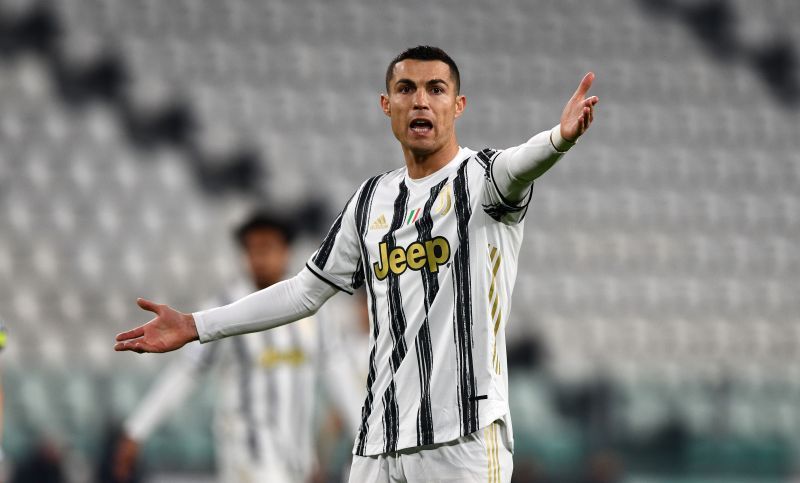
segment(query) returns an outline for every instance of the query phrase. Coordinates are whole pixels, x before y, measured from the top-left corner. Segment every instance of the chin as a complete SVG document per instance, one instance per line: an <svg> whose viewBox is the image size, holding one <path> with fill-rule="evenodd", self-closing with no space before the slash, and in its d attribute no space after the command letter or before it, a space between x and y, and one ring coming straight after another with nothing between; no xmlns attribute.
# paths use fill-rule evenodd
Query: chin
<svg viewBox="0 0 800 483"><path fill-rule="evenodd" d="M415 141L407 144L408 149L412 151L415 155L428 155L433 153L438 150L438 146L432 141Z"/></svg>

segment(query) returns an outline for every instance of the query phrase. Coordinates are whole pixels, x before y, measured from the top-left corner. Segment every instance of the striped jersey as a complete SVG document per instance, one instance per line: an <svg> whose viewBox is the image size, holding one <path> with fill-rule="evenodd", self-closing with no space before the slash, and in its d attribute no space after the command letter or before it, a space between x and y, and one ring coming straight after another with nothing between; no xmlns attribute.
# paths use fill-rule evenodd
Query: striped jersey
<svg viewBox="0 0 800 483"><path fill-rule="evenodd" d="M519 204L505 201L492 176L492 164L504 152L488 149L478 152L461 147L456 157L443 168L422 179L410 179L405 167L365 180L345 207L306 266L318 277L348 293L363 285L368 293L371 328L368 378L361 422L353 449L354 454L367 456L453 440L482 428L509 414L508 389L504 327L510 308L522 235L522 223L531 193Z"/></svg>
<svg viewBox="0 0 800 483"><path fill-rule="evenodd" d="M254 333L201 345L198 350L205 349L203 362L211 363L215 358L219 385L215 415L214 430L222 462L227 459L238 461L240 467L245 460L255 467L283 466L299 473L309 475L314 463L314 438L313 415L317 389L316 384L319 351L318 324L314 319L304 319L295 323L269 331ZM233 451L241 453L236 456L226 454ZM229 473L232 469L224 468L222 472Z"/></svg>

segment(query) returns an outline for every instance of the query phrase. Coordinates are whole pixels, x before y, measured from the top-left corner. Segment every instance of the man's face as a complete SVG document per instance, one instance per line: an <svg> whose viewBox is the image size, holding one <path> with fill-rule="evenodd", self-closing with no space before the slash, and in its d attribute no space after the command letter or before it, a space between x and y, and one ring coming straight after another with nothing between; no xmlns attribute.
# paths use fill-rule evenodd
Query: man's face
<svg viewBox="0 0 800 483"><path fill-rule="evenodd" d="M243 238L245 254L251 274L255 283L260 290L281 281L284 277L289 263L290 251L286 238L280 230L273 228L255 228L247 232Z"/></svg>
<svg viewBox="0 0 800 483"><path fill-rule="evenodd" d="M390 92L381 96L382 109L391 119L393 133L403 147L418 155L429 155L456 141L455 134L455 120L463 112L466 102L465 96L457 95L455 83L448 65L440 61L426 61L407 59L396 64L388 87Z"/></svg>

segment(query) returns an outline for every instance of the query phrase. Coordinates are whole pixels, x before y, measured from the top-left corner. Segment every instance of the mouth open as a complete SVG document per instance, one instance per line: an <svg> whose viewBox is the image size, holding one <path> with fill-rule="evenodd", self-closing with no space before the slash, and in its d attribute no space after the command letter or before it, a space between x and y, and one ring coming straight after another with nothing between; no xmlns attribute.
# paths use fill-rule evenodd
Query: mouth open
<svg viewBox="0 0 800 483"><path fill-rule="evenodd" d="M417 134L424 135L429 133L432 131L433 127L432 121L422 118L418 118L412 120L409 125L410 130Z"/></svg>

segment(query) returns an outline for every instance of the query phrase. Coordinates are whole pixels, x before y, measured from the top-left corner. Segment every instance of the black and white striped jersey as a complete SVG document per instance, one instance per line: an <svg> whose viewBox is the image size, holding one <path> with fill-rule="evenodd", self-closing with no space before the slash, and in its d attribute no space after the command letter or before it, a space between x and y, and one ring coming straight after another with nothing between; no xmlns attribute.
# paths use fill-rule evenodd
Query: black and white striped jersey
<svg viewBox="0 0 800 483"><path fill-rule="evenodd" d="M322 244L306 265L318 277L348 293L365 284L369 299L371 327L368 381L361 423L353 450L356 455L373 455L453 440L482 428L508 413L508 389L504 327L510 308L522 235L522 223L531 193L520 203L507 202L499 191L492 174L492 164L503 152L487 149L479 152L463 148L447 166L422 179L409 179L406 167L370 178L359 187L333 225Z"/></svg>

